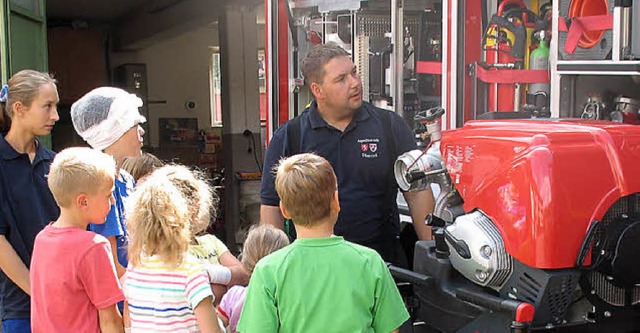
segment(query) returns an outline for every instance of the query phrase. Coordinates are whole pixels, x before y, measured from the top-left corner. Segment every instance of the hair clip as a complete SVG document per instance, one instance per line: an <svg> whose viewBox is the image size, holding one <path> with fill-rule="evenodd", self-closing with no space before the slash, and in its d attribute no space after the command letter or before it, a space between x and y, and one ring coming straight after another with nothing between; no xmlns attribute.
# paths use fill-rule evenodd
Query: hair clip
<svg viewBox="0 0 640 333"><path fill-rule="evenodd" d="M0 102L4 102L3 103L7 101L8 93L9 86L6 84L4 85L3 85L1 90L0 91Z"/></svg>

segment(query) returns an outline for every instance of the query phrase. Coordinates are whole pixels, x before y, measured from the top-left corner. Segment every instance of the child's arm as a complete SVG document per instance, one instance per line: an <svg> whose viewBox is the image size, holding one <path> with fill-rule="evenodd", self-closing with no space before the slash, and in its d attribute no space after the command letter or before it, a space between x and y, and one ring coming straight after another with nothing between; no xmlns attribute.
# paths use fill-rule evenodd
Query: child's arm
<svg viewBox="0 0 640 333"><path fill-rule="evenodd" d="M213 306L212 297L209 296L201 301L194 309L194 313L198 322L200 329L203 333L222 333L218 324L216 313L216 311Z"/></svg>
<svg viewBox="0 0 640 333"><path fill-rule="evenodd" d="M219 304L220 300L227 291L227 287L224 285L212 283L213 284L210 284L212 291L214 295L214 306L218 306L216 305Z"/></svg>
<svg viewBox="0 0 640 333"><path fill-rule="evenodd" d="M234 308L233 303L237 302L239 297L243 297L242 299L244 300L244 294L240 291L244 290L244 287L239 287L231 287L225 295L221 299L217 308L217 313L218 317L224 325L224 327L228 327L230 324L230 318L233 314Z"/></svg>
<svg viewBox="0 0 640 333"><path fill-rule="evenodd" d="M230 286L237 285L241 285L246 286L249 281L249 275L244 269L240 261L230 252L226 250L220 257L219 262L224 266L228 267L231 271L231 281L226 285Z"/></svg>
<svg viewBox="0 0 640 333"><path fill-rule="evenodd" d="M221 320L225 327L229 326L229 319L225 316L223 315L219 312L217 312L217 315L220 320Z"/></svg>
<svg viewBox="0 0 640 333"><path fill-rule="evenodd" d="M0 235L0 253L3 253L0 257L0 270L19 287L27 294L30 295L31 290L30 288L29 273L28 269L4 235Z"/></svg>
<svg viewBox="0 0 640 333"><path fill-rule="evenodd" d="M245 301L241 312L239 321L236 330L242 333L263 332L278 332L280 327L280 320L278 314L277 302L275 296L275 282L273 278L273 272L263 273L264 268L257 266L252 275L250 284L247 288Z"/></svg>
<svg viewBox="0 0 640 333"><path fill-rule="evenodd" d="M371 272L371 276L376 279L375 296L375 304L372 312L373 318L372 327L374 331L382 333L387 332L398 332L401 325L409 319L409 314L406 309L404 302L390 273L384 261L376 254L376 258L372 258Z"/></svg>
<svg viewBox="0 0 640 333"><path fill-rule="evenodd" d="M126 268L120 264L118 257L116 236L109 236L111 237L107 237L110 243L112 254L113 262L114 262L117 274L117 277L120 278L125 274L126 270Z"/></svg>
<svg viewBox="0 0 640 333"><path fill-rule="evenodd" d="M102 333L124 333L123 320L117 308L116 304L103 309L99 309L98 312L99 321L100 329Z"/></svg>
<svg viewBox="0 0 640 333"><path fill-rule="evenodd" d="M117 303L124 300L124 295L117 277L113 261L111 257L111 250L108 242L101 235L94 239L94 244L87 252L78 266L77 275L84 287L89 300L98 311L99 323L102 332L116 332L120 333L124 332L123 320L117 308Z"/></svg>
<svg viewBox="0 0 640 333"><path fill-rule="evenodd" d="M129 313L128 303L125 299L124 303L123 312L123 320L124 326L125 328L129 328L131 327L131 323Z"/></svg>
<svg viewBox="0 0 640 333"><path fill-rule="evenodd" d="M241 285L246 286L248 283L249 277L248 273L244 270L240 261L232 254L224 243L214 235L206 235L197 237L199 242L204 247L207 252L217 254L217 259L219 264L227 268L230 272L230 279L225 281L213 281L211 282L227 285L225 286Z"/></svg>

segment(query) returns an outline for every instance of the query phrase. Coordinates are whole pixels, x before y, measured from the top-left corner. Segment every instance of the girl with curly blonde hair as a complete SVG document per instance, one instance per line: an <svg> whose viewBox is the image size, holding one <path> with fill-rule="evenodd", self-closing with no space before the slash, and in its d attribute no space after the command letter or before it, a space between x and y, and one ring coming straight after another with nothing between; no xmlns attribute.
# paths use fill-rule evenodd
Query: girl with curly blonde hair
<svg viewBox="0 0 640 333"><path fill-rule="evenodd" d="M207 272L201 261L187 252L192 238L192 229L210 218L213 197L206 183L184 166L170 165L155 170L135 191L127 211L127 227L129 231L129 263L124 284L124 289L128 304L129 324L132 332L173 331L221 332L217 320L213 303L214 297Z"/></svg>

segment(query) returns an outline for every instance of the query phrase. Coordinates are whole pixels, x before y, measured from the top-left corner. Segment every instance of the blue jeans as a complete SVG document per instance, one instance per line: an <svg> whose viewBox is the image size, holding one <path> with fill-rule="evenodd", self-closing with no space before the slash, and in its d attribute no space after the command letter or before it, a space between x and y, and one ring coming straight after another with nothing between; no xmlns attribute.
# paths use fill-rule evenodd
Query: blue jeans
<svg viewBox="0 0 640 333"><path fill-rule="evenodd" d="M2 321L2 328L1 333L31 333L30 319L26 318L22 318L20 319L6 319Z"/></svg>

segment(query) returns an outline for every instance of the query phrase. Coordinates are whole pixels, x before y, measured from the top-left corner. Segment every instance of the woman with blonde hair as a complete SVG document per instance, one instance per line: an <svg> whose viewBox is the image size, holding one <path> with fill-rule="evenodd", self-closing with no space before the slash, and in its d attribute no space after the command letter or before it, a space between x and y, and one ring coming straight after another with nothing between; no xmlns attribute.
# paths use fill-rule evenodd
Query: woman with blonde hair
<svg viewBox="0 0 640 333"><path fill-rule="evenodd" d="M133 193L127 212L127 226L129 233L129 263L124 282L124 289L129 317L124 324L131 327L131 332L152 332L156 331L221 332L213 303L214 296L210 287L208 274L200 260L188 253L193 227L200 219L205 219L211 213L199 207L211 207L210 201L213 197L203 198L204 192L200 192L207 184L197 178L187 167L175 165L168 165L156 170Z"/></svg>

